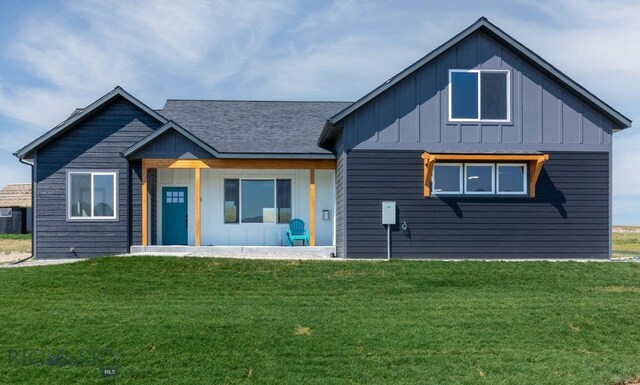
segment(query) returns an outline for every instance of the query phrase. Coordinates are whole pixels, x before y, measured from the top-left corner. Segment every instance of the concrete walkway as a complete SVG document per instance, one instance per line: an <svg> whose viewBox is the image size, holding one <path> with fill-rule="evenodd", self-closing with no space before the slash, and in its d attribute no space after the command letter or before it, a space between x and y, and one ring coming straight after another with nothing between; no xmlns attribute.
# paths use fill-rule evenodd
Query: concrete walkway
<svg viewBox="0 0 640 385"><path fill-rule="evenodd" d="M132 246L130 255L179 256L208 257L238 258L255 259L283 259L287 260L292 259L331 259L335 254L335 247L331 246L296 247L278 246Z"/></svg>
<svg viewBox="0 0 640 385"><path fill-rule="evenodd" d="M4 264L0 265L0 268L17 268L26 267L43 266L65 264L72 263L87 260L82 258L75 258L73 259L48 259L28 260L20 263L14 264Z"/></svg>
<svg viewBox="0 0 640 385"><path fill-rule="evenodd" d="M184 257L207 258L245 259L262 260L344 260L337 258L332 258L324 256L311 255L307 254L297 254L291 253L287 254L271 253L247 253L243 254L235 253L229 253L225 254L219 253L212 253L178 252L137 252L132 254L120 255L119 257L153 256L160 257Z"/></svg>

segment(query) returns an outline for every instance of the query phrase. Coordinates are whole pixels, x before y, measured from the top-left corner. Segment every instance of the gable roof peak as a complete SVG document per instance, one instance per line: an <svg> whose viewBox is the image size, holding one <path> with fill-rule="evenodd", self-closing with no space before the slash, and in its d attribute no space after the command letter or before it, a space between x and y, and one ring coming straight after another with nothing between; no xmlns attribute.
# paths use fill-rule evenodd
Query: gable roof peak
<svg viewBox="0 0 640 385"><path fill-rule="evenodd" d="M323 146L326 139L330 137L329 131L342 120L356 110L436 58L452 47L479 30L487 33L494 39L514 52L542 72L558 82L562 86L590 105L609 119L620 129L631 127L631 120L597 97L542 58L489 21L486 17L482 16L478 20L432 51L364 96L346 108L329 119L318 140L318 145Z"/></svg>
<svg viewBox="0 0 640 385"><path fill-rule="evenodd" d="M74 125L90 116L92 113L119 96L122 97L154 118L163 124L167 122L167 119L159 113L151 108L119 86L117 86L106 94L86 107L81 109L76 109L73 114L65 120L30 143L14 153L14 156L22 159L33 151L50 142L74 126Z"/></svg>

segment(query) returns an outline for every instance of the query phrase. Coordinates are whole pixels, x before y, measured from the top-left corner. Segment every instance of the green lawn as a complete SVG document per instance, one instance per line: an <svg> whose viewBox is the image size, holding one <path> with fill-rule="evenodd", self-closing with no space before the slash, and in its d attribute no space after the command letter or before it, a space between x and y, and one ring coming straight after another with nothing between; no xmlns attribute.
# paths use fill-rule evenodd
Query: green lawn
<svg viewBox="0 0 640 385"><path fill-rule="evenodd" d="M30 234L0 234L0 240L31 240L32 235Z"/></svg>
<svg viewBox="0 0 640 385"><path fill-rule="evenodd" d="M4 358L0 363L0 383L43 384L89 383L150 384L446 384L608 384L640 374L640 263L522 262L300 262L138 257L97 259L68 265L0 270L0 344ZM116 355L117 378L103 378L93 364L60 366L39 364L22 366L14 351L39 352L47 357L60 351L81 356L87 349L108 360L110 350Z"/></svg>

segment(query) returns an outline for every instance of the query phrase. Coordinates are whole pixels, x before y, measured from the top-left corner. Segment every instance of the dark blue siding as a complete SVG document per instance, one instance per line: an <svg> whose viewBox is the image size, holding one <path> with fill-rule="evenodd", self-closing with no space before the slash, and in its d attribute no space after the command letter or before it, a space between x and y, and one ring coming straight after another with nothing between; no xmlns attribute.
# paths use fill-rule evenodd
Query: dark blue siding
<svg viewBox="0 0 640 385"><path fill-rule="evenodd" d="M140 198L141 185L140 164L133 162L130 166L127 160L121 157L120 153L149 134L161 124L137 107L122 98L117 98L76 127L72 129L52 143L38 150L36 156L36 250L38 258L59 258L74 257L69 251L70 247L75 247L78 256L97 256L128 252L129 243L140 239ZM66 171L74 169L91 170L118 170L118 220L106 222L67 222L66 217Z"/></svg>
<svg viewBox="0 0 640 385"><path fill-rule="evenodd" d="M151 158L164 159L202 159L213 158L214 156L181 134L172 130L169 130L151 142L147 144L130 158L137 159Z"/></svg>
<svg viewBox="0 0 640 385"><path fill-rule="evenodd" d="M423 198L423 164L420 151L354 151L348 153L347 174L349 183L347 187L347 258L386 258L386 230L381 224L381 201L386 200L396 201L399 213L399 223L408 222L410 235L395 228L392 236L393 256L401 258L608 258L610 221L609 212L609 152L564 152L550 153L550 160L546 162L537 184L535 199L489 197Z"/></svg>

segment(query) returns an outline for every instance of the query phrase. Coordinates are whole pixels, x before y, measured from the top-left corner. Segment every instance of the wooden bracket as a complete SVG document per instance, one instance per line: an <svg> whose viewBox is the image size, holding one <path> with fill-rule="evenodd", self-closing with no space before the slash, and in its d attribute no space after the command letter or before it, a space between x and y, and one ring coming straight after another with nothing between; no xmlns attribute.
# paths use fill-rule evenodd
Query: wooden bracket
<svg viewBox="0 0 640 385"><path fill-rule="evenodd" d="M436 159L435 156L425 152L422 156L424 163L424 181L423 185L424 191L424 197L430 197L431 190L430 189L430 185L433 173L433 171Z"/></svg>
<svg viewBox="0 0 640 385"><path fill-rule="evenodd" d="M549 159L549 154L543 154L534 160L530 160L529 183L529 198L535 198L535 190L537 181L542 169L544 162Z"/></svg>

